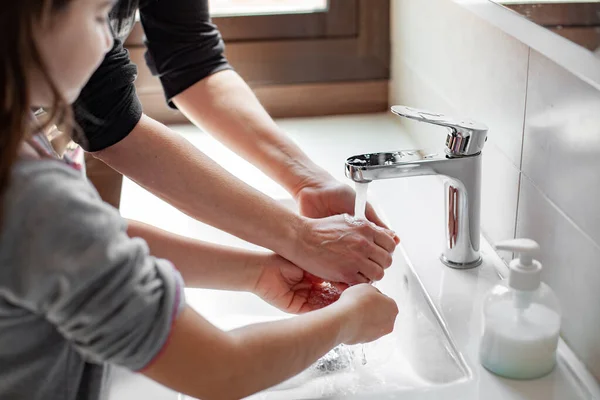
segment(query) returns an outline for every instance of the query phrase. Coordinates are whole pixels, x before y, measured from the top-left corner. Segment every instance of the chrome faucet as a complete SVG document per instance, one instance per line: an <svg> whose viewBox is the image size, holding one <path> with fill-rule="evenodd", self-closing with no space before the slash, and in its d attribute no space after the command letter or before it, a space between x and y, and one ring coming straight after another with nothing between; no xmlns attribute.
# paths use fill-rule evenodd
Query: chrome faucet
<svg viewBox="0 0 600 400"><path fill-rule="evenodd" d="M394 114L422 122L443 126L449 129L445 147L434 151L416 150L403 150L395 152L364 154L351 157L346 160L345 168L346 176L356 182L368 183L375 180L428 175L441 175L445 177L445 212L446 246L440 258L443 263L452 268L466 269L480 265L482 260L479 252L480 244L481 161L481 152L487 138L487 127L483 124L466 119L451 118L444 115L402 106L394 106L390 109Z"/></svg>

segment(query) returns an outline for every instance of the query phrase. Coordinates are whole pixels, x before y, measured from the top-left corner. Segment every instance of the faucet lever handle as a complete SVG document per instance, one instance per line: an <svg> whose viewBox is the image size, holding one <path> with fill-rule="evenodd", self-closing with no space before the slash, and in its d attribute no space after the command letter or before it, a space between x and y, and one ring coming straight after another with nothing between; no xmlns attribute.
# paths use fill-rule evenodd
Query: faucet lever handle
<svg viewBox="0 0 600 400"><path fill-rule="evenodd" d="M446 151L448 155L456 157L475 155L481 152L487 137L487 131L488 129L486 125L466 118L454 118L441 114L399 105L393 105L390 110L396 115L418 121L445 127L450 129L446 141Z"/></svg>

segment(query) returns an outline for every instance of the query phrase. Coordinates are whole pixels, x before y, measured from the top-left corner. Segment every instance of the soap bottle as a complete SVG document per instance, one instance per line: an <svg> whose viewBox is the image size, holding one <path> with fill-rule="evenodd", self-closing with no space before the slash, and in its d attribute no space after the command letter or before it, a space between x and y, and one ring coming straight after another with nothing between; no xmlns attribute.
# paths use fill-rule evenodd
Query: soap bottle
<svg viewBox="0 0 600 400"><path fill-rule="evenodd" d="M561 317L558 299L548 285L541 282L540 275L543 266L533 258L541 250L535 241L528 239L516 239L498 243L495 247L500 250L508 250L517 253L518 257L509 263L510 276L491 289L483 300L483 331L480 346L480 362L488 370L503 377L515 379L534 379L545 375L552 371L556 363L556 351L558 343Z"/></svg>

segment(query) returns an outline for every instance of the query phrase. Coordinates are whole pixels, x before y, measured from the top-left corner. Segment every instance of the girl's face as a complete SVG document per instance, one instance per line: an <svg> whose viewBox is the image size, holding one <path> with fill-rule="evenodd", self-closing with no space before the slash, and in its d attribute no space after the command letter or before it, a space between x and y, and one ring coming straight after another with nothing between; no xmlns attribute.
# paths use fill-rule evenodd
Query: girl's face
<svg viewBox="0 0 600 400"><path fill-rule="evenodd" d="M112 48L113 38L109 27L108 14L114 5L115 0L71 0L65 7L54 13L50 21L37 29L35 33L35 40L48 73L65 101L72 104L77 98L82 88L99 65L108 51ZM31 71L31 97L33 102L32 106L48 106L52 100L49 87L40 71Z"/></svg>

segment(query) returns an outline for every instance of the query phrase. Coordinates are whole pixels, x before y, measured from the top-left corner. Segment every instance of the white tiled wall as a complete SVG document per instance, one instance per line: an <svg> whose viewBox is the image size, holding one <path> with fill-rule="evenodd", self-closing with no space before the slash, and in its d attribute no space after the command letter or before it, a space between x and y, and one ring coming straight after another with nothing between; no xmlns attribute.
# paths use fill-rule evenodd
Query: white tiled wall
<svg viewBox="0 0 600 400"><path fill-rule="evenodd" d="M532 50L530 61L530 68L522 170L535 184L544 193L576 224L598 244L600 241L600 92L543 56Z"/></svg>
<svg viewBox="0 0 600 400"><path fill-rule="evenodd" d="M484 150L482 206L482 231L491 242L518 236L527 236L539 241L544 251L545 281L556 289L562 303L564 316L563 337L600 380L600 320L600 145L600 93L554 63L450 0L392 0L392 77L389 101L470 118L486 123L489 128L489 139ZM427 147L443 145L446 133L438 128L412 122L403 122L418 143Z"/></svg>

